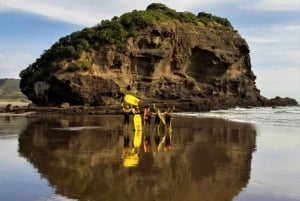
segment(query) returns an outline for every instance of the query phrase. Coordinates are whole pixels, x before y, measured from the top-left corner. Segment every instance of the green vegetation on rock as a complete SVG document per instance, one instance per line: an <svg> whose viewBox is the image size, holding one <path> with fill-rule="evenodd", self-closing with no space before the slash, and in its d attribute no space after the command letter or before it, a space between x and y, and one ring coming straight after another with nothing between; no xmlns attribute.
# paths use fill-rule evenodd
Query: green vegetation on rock
<svg viewBox="0 0 300 201"><path fill-rule="evenodd" d="M79 61L77 62L72 62L68 64L66 71L70 72L74 72L78 70L87 71L91 69L91 63L84 61Z"/></svg>

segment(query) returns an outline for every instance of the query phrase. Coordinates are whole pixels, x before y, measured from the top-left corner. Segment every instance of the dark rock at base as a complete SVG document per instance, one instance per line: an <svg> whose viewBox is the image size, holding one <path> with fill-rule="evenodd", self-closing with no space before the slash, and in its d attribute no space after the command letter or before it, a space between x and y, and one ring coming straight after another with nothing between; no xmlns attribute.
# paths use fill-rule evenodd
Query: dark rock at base
<svg viewBox="0 0 300 201"><path fill-rule="evenodd" d="M170 107L173 108L174 106L174 112L197 112L215 110L221 110L237 107L249 108L254 107L265 107L288 106L299 106L296 100L291 98L286 98L276 97L272 99L267 99L263 97L261 100L252 102L239 100L208 99L203 99L200 101L189 101L185 100L171 101L143 102L141 104L141 108L149 105L151 109L154 103L163 111ZM55 107L45 106L35 106L31 105L26 106L3 108L0 109L0 113L11 113L20 114L24 113L32 112L31 115L122 115L122 110L120 104L116 104L108 106L73 106L65 107L59 106Z"/></svg>
<svg viewBox="0 0 300 201"><path fill-rule="evenodd" d="M66 102L64 104L63 102L60 106L60 108L67 109L71 108L70 107L70 104Z"/></svg>
<svg viewBox="0 0 300 201"><path fill-rule="evenodd" d="M5 112L9 112L13 111L13 107L12 104L8 104L7 106L6 104L5 111Z"/></svg>
<svg viewBox="0 0 300 201"><path fill-rule="evenodd" d="M287 97L283 98L278 96L274 97L276 98L272 98L267 101L267 106L299 106L298 102L294 99Z"/></svg>

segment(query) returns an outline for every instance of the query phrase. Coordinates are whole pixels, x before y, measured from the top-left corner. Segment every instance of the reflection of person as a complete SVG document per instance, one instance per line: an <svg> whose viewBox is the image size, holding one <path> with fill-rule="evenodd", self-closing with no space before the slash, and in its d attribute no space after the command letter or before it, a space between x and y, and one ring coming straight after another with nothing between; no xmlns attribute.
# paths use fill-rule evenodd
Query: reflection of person
<svg viewBox="0 0 300 201"><path fill-rule="evenodd" d="M128 151L130 150L129 145L130 139L128 135L125 135L124 138L124 142L123 151L122 158L127 157L125 156L129 155L130 152Z"/></svg>
<svg viewBox="0 0 300 201"><path fill-rule="evenodd" d="M157 135L159 135L160 120L159 111L154 104L155 117L154 121L154 125L156 126L157 131Z"/></svg>
<svg viewBox="0 0 300 201"><path fill-rule="evenodd" d="M165 113L165 119L166 125L170 126L172 118L172 116L171 112L172 112L170 108L169 107Z"/></svg>
<svg viewBox="0 0 300 201"><path fill-rule="evenodd" d="M130 167L137 166L139 162L139 158L138 154L139 150L139 146L140 140L139 142L139 138L142 135L136 132L135 132L132 143L132 147L130 149L130 139L128 135L124 135L124 147L122 156L123 162L124 167L128 168Z"/></svg>
<svg viewBox="0 0 300 201"><path fill-rule="evenodd" d="M171 150L172 142L171 144L172 134L172 127L170 123L169 126L166 126L165 135L165 151L167 151Z"/></svg>
<svg viewBox="0 0 300 201"><path fill-rule="evenodd" d="M130 113L132 110L133 109L128 106L130 105L125 105L125 108L123 105L122 103L122 105L124 116L124 124L127 125L129 124L129 117Z"/></svg>
<svg viewBox="0 0 300 201"><path fill-rule="evenodd" d="M129 149L129 144L130 140L129 136L125 135L127 136L124 136L124 148Z"/></svg>
<svg viewBox="0 0 300 201"><path fill-rule="evenodd" d="M155 144L157 148L158 148L160 141L160 136L157 134L155 134L154 137Z"/></svg>
<svg viewBox="0 0 300 201"><path fill-rule="evenodd" d="M150 135L146 135L144 139L143 146L144 144L144 151L145 153L150 152L151 143L150 139Z"/></svg>
<svg viewBox="0 0 300 201"><path fill-rule="evenodd" d="M171 135L170 134L166 134L165 143L165 150L170 150L171 148Z"/></svg>
<svg viewBox="0 0 300 201"><path fill-rule="evenodd" d="M160 118L158 114L158 112L156 109L155 114L155 118L154 123L155 125L159 125L160 123Z"/></svg>
<svg viewBox="0 0 300 201"><path fill-rule="evenodd" d="M151 119L151 112L149 107L145 107L143 116L144 124L145 125L150 125Z"/></svg>

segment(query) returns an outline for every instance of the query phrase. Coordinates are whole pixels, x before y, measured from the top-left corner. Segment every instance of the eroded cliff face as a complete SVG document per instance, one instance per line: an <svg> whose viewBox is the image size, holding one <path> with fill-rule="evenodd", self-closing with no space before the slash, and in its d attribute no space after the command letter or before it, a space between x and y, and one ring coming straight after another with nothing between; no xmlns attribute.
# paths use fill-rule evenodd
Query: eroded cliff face
<svg viewBox="0 0 300 201"><path fill-rule="evenodd" d="M136 95L145 103L161 101L170 102L179 102L184 105L198 109L199 103L205 103L213 107L220 103L224 105L239 104L252 104L261 99L259 91L255 85L255 76L251 70L251 66L248 46L245 40L236 32L230 28L216 24L212 27L197 26L189 24L171 22L149 27L142 30L134 37L128 38L126 51L120 51L113 45L104 46L102 51L83 51L78 61L89 61L93 67L87 72L68 72L63 69L50 76L48 83L49 87L32 100L37 104L59 104L63 102L68 102L73 105L104 105L119 104L123 94L130 93Z"/></svg>

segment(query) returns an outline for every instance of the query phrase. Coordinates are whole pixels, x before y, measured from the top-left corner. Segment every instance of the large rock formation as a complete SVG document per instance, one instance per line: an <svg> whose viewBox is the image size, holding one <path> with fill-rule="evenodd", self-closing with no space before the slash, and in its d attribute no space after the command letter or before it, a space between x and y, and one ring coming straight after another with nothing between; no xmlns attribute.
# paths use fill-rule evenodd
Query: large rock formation
<svg viewBox="0 0 300 201"><path fill-rule="evenodd" d="M134 11L114 18L110 21L103 21L100 25L77 32L63 38L42 55L37 61L21 73L21 88L31 101L39 105L57 105L67 101L72 105L119 105L122 96L127 93L131 93L142 99L142 103L160 102L164 101L171 104L177 103L177 107L186 110L194 110L223 108L235 106L261 105L265 103L266 99L260 95L260 91L255 86L255 76L251 69L249 48L246 42L230 24L227 20L204 13L200 13L196 16L187 12L180 13L168 8L161 4L151 4L146 11Z"/></svg>

